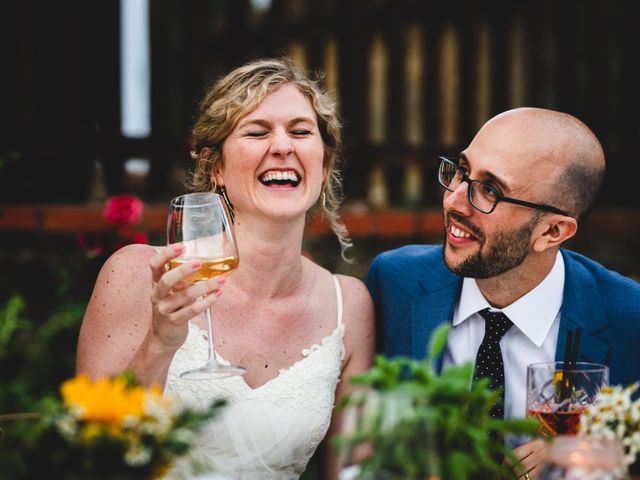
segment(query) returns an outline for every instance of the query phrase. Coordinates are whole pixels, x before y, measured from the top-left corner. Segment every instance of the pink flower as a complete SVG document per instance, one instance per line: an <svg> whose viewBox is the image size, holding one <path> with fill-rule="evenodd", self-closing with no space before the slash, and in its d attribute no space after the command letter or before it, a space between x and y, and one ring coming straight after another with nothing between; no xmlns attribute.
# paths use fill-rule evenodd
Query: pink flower
<svg viewBox="0 0 640 480"><path fill-rule="evenodd" d="M103 212L104 216L108 222L119 225L134 225L141 222L144 205L142 201L138 197L131 195L119 195L117 196L112 196L108 198Z"/></svg>

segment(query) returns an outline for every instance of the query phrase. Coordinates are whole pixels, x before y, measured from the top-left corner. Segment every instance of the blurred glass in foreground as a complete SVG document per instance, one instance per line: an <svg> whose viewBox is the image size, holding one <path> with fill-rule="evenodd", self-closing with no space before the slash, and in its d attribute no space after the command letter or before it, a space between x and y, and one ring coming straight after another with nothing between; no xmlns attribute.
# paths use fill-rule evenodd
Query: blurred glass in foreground
<svg viewBox="0 0 640 480"><path fill-rule="evenodd" d="M578 436L560 435L554 439L549 448L545 464L538 480L629 480L624 461L624 453L622 445L618 440L603 440L589 439Z"/></svg>

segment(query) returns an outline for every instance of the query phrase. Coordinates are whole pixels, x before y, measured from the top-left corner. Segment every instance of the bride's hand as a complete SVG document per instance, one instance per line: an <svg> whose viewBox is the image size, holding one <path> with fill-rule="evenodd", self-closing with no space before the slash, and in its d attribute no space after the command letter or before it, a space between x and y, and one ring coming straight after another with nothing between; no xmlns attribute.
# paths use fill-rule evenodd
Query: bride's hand
<svg viewBox="0 0 640 480"><path fill-rule="evenodd" d="M188 321L198 315L211 305L220 293L225 280L225 276L220 276L192 284L185 282L184 278L198 270L201 265L200 260L194 259L168 271L166 265L170 260L179 256L183 250L183 246L179 243L160 249L149 261L154 283L151 296L152 310L152 320L149 333L162 345L168 348L178 348L183 344L188 332Z"/></svg>

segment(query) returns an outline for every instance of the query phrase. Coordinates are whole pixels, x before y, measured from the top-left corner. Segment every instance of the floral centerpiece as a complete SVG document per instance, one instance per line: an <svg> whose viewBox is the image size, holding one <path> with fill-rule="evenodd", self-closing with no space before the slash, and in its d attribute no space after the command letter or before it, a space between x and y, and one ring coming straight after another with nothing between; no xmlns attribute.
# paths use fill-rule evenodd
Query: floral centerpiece
<svg viewBox="0 0 640 480"><path fill-rule="evenodd" d="M507 466L506 459L515 465L517 460L513 451L505 446L504 439L506 435L535 435L538 423L532 419L506 420L490 418L489 411L499 398L499 392L490 390L488 379L472 384L473 366L472 362L447 368L438 375L434 360L443 350L450 327L446 324L437 330L430 340L429 359L419 361L403 358L388 359L378 356L374 367L364 374L352 378L352 383L362 387L350 395L340 407L343 411L342 432L333 440L342 458L342 478L403 480L444 479L448 480L485 479L515 479L524 473ZM359 459L349 460L359 450Z"/></svg>
<svg viewBox="0 0 640 480"><path fill-rule="evenodd" d="M580 419L580 434L595 438L606 439L617 439L621 441L625 452L625 462L631 473L636 475L640 474L640 460L638 456L640 449L640 398L634 399L634 394L640 386L637 382L626 387L616 386L602 387L594 404L586 408Z"/></svg>
<svg viewBox="0 0 640 480"><path fill-rule="evenodd" d="M132 375L126 373L115 377L92 382L88 377L80 375L63 383L60 389L61 399L50 400L45 412L37 416L36 427L31 429L30 438L25 439L25 449L32 458L27 478L51 478L51 472L59 472L60 478L138 478L147 479L158 478L165 474L177 459L188 452L195 438L194 429L217 414L224 402L215 402L206 410L196 410L179 408L156 387L145 388L136 384ZM192 468L194 473L204 472L208 466L193 464Z"/></svg>

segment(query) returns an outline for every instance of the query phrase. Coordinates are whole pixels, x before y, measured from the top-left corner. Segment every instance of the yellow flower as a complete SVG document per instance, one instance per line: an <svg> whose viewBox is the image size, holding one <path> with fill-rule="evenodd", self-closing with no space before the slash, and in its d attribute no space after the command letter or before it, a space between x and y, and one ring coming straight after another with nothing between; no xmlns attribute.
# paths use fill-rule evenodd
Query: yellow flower
<svg viewBox="0 0 640 480"><path fill-rule="evenodd" d="M95 421L116 426L120 426L125 418L129 416L140 418L144 413L145 390L141 387L130 387L123 378L118 377L111 379L102 378L93 383L86 375L80 375L63 383L61 392L65 406L72 411L79 411L81 419L88 422Z"/></svg>
<svg viewBox="0 0 640 480"><path fill-rule="evenodd" d="M192 444L194 436L191 429L214 416L222 404L217 402L208 409L200 411L181 407L169 397L165 397L159 385L145 388L138 385L133 375L126 371L117 377L93 380L83 374L64 382L60 388L62 403L58 405L51 417L43 416L43 425L56 428L63 443L55 448L65 453L69 444L81 449L88 460L83 468L88 476L94 474L94 459L102 459L99 464L108 457L108 470L120 474L134 473L145 477L162 475L174 460L184 454ZM58 463L63 465L77 461L60 453ZM185 428L190 435L185 436Z"/></svg>

